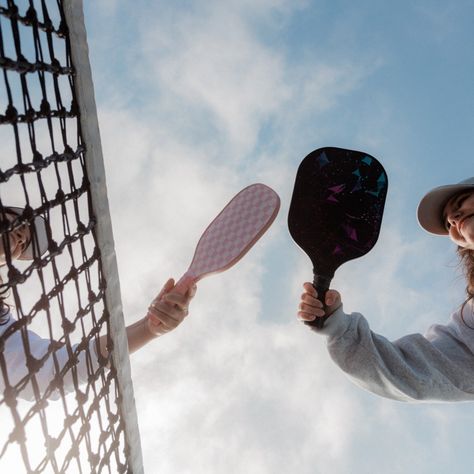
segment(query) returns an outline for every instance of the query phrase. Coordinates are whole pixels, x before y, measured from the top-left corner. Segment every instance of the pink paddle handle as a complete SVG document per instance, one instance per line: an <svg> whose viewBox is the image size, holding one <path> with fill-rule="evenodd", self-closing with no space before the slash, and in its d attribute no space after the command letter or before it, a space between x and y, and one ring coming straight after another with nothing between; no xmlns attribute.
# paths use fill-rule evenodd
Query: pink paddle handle
<svg viewBox="0 0 474 474"><path fill-rule="evenodd" d="M178 281L175 285L174 291L184 295L186 292L188 287L197 282L198 279L196 277L192 272L187 271Z"/></svg>

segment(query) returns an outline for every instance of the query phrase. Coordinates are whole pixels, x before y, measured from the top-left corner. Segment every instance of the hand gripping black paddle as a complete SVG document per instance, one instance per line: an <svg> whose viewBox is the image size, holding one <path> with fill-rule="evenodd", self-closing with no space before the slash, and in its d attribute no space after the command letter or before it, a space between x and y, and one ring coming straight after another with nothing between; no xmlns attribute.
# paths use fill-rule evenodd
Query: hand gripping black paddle
<svg viewBox="0 0 474 474"><path fill-rule="evenodd" d="M318 298L324 303L324 297L336 270L343 263L362 256L372 249L378 239L388 184L387 176L383 167L374 157L362 152L330 147L314 150L301 162L296 177L288 218L289 231L293 239L309 256L313 265L313 285L318 293ZM321 329L328 315L305 323Z"/></svg>

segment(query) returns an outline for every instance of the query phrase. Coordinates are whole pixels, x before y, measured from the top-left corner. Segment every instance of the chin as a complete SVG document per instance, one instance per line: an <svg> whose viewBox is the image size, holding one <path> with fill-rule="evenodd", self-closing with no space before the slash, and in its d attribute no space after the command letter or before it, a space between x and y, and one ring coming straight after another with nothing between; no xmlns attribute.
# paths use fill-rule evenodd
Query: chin
<svg viewBox="0 0 474 474"><path fill-rule="evenodd" d="M474 238L473 240L469 239L461 245L462 248L468 250L474 250Z"/></svg>

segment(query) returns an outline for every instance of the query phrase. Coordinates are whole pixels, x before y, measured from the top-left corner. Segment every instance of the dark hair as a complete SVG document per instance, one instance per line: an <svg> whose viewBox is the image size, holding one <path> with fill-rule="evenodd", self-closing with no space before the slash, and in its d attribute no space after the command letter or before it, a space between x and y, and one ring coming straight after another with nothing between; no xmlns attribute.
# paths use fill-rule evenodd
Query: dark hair
<svg viewBox="0 0 474 474"><path fill-rule="evenodd" d="M11 307L6 301L9 295L9 288L7 287L0 290L0 326L7 324L9 320ZM18 218L18 213L9 208L3 208L3 213L13 215ZM0 284L2 287L4 283L2 277L0 274Z"/></svg>
<svg viewBox="0 0 474 474"><path fill-rule="evenodd" d="M0 290L0 326L5 325L8 321L9 319L10 307L5 301L8 296L8 289L2 289L4 290ZM0 284L3 284L3 280L0 274Z"/></svg>
<svg viewBox="0 0 474 474"><path fill-rule="evenodd" d="M467 297L462 306L461 311L461 317L465 325L474 330L474 327L469 326L464 320L463 311L465 307L468 302L474 299L474 250L458 247L457 252L460 258L460 262L463 267L464 276L465 276L467 284L466 287L466 295Z"/></svg>

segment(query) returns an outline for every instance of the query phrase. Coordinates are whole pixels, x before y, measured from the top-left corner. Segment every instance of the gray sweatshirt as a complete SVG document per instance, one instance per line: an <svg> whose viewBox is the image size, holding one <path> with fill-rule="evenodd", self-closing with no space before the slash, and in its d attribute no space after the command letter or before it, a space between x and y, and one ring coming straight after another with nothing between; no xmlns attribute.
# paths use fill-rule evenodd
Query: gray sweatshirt
<svg viewBox="0 0 474 474"><path fill-rule="evenodd" d="M462 321L460 310L454 313L447 324L431 326L425 335L411 334L392 342L370 330L367 320L359 313L348 315L340 307L326 322L325 327L317 332L326 335L329 353L337 365L353 379L356 384L378 395L401 401L467 401L474 400L474 329L470 329L468 325L474 328L474 309L472 301L464 308L464 319L467 324Z"/></svg>

